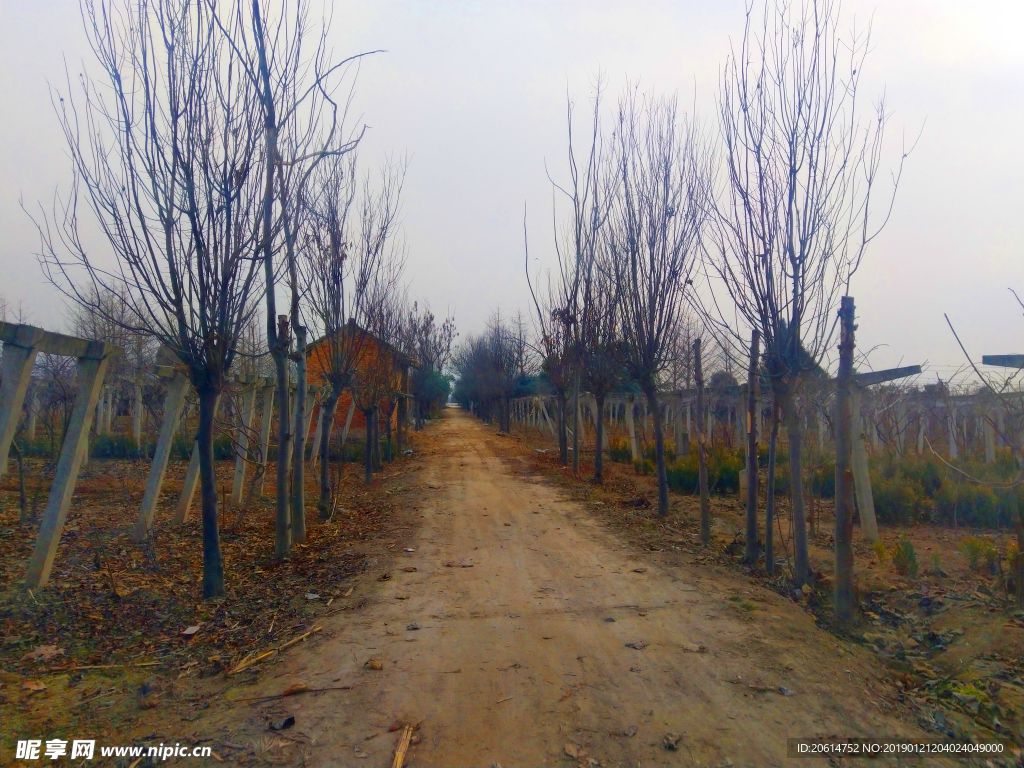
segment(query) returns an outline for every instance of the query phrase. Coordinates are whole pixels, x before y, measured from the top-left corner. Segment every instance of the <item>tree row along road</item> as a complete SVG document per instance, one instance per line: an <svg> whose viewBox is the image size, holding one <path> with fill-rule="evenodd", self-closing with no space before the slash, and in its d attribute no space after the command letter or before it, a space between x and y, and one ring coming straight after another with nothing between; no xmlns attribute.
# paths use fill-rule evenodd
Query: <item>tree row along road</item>
<svg viewBox="0 0 1024 768"><path fill-rule="evenodd" d="M417 506L421 525L385 581L376 582L368 606L325 619L325 639L293 651L246 696L273 695L297 680L313 688L350 685L352 689L285 698L232 729L258 728L283 708L297 719L291 734L305 741L306 765L391 765L398 734L387 730L392 723L420 723L406 763L413 766L554 765L595 760L602 765L816 765L816 760L787 760L786 738L832 735L922 735L881 711L870 690L883 684L865 656L843 649L794 603L733 577L693 566L667 568L650 554L636 552L601 527L587 510L529 472L511 444L462 411L448 410L436 431L441 450L429 457L416 482L425 488ZM363 667L370 658L384 661L380 672ZM667 734L678 737L675 750L664 748Z"/></svg>

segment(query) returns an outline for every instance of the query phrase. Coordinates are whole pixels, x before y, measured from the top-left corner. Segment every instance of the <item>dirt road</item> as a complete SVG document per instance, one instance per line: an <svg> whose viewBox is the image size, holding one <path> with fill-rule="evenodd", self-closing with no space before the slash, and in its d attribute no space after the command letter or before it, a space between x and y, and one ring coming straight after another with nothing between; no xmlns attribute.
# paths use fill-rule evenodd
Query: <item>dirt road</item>
<svg viewBox="0 0 1024 768"><path fill-rule="evenodd" d="M602 765L815 765L815 761L786 759L786 737L911 733L893 717L883 714L870 692L877 679L866 657L842 648L794 603L723 574L712 575L696 566L670 568L632 550L600 526L586 510L528 471L507 442L462 412L450 410L435 430L444 449L428 459L415 483L425 487L415 504L422 518L414 538L401 544L416 551L398 555L386 581L375 582L366 607L326 619L324 641L289 652L274 673L247 690L247 695L273 694L294 681L317 687L352 685L351 689L289 698L249 716L250 738L276 713L293 713L297 724L288 733L303 741L306 766L390 765L398 734L387 730L392 722L422 723L406 764L413 766L563 765L595 759ZM384 660L381 672L363 668L371 657ZM675 750L664 748L666 733L680 737Z"/></svg>

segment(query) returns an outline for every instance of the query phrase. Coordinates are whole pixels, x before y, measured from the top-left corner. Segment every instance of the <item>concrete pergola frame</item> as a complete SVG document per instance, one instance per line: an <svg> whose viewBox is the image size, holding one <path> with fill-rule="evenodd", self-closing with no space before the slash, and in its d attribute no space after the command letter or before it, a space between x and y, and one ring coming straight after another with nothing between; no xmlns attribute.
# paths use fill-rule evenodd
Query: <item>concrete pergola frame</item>
<svg viewBox="0 0 1024 768"><path fill-rule="evenodd" d="M0 478L5 473L10 449L18 424L36 356L40 352L77 358L78 388L66 436L63 442L47 504L41 520L35 549L29 563L26 584L30 589L44 586L48 581L80 470L99 396L110 360L123 352L109 343L62 335L31 326L0 322L0 339L3 343L2 382L0 386Z"/></svg>
<svg viewBox="0 0 1024 768"><path fill-rule="evenodd" d="M156 506L164 480L181 411L190 388L190 382L182 369L174 366L158 366L157 375L169 381L163 419L145 491L132 537L137 543L143 541L151 534ZM240 504L244 493L247 460L248 434L255 413L256 395L262 393L261 429L259 438L261 454L265 463L269 448L276 385L274 378L239 375L232 380L242 385L241 398L241 428L237 439L238 445L231 495L232 504ZM199 478L199 457L196 443L194 443L182 489L172 519L173 524L182 525L188 520ZM314 410L311 406L307 410L303 433L308 436ZM319 387L309 384L308 393L313 395ZM215 408L219 411L219 397Z"/></svg>

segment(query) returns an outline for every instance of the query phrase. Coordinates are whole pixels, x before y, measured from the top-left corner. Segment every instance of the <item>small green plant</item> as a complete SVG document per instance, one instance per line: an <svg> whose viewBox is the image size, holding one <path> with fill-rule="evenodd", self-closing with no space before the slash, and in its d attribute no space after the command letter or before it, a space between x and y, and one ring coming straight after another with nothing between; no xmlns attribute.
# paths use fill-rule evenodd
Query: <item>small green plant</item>
<svg viewBox="0 0 1024 768"><path fill-rule="evenodd" d="M942 575L941 560L939 553L935 552L930 556L931 564L931 573L937 576Z"/></svg>
<svg viewBox="0 0 1024 768"><path fill-rule="evenodd" d="M918 566L915 549L909 539L903 539L899 540L893 553L893 564L897 572L902 575L914 578L918 575Z"/></svg>
<svg viewBox="0 0 1024 768"><path fill-rule="evenodd" d="M632 461L632 454L630 444L628 438L612 438L609 442L609 457L611 461L621 463L628 463Z"/></svg>
<svg viewBox="0 0 1024 768"><path fill-rule="evenodd" d="M958 551L967 558L969 566L972 570L980 570L983 561L987 568L992 569L998 557L998 553L994 546L987 539L972 536L962 538L957 547Z"/></svg>
<svg viewBox="0 0 1024 768"><path fill-rule="evenodd" d="M653 473L655 468L654 463L648 459L644 459L641 461L636 461L632 463L637 474L648 475Z"/></svg>
<svg viewBox="0 0 1024 768"><path fill-rule="evenodd" d="M751 602L738 595L733 595L728 598L747 618L752 617L756 610L756 606Z"/></svg>
<svg viewBox="0 0 1024 768"><path fill-rule="evenodd" d="M886 561L887 553L884 543L881 539L877 539L873 545L874 550L878 563L881 564Z"/></svg>

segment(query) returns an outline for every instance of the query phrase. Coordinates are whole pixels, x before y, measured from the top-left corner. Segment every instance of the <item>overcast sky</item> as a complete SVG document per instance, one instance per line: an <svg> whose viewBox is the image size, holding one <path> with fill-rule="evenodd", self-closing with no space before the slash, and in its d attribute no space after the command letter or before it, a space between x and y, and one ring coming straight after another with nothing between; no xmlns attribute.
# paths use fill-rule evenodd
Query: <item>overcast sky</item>
<svg viewBox="0 0 1024 768"><path fill-rule="evenodd" d="M388 50L363 64L357 89L356 114L370 127L362 152L364 166L394 152L410 155L403 218L411 296L427 298L438 315L450 307L463 334L480 329L492 311L528 310L522 235L523 206L528 206L531 256L542 267L551 256L551 191L545 177L545 161L558 172L564 159L566 93L585 101L595 71L605 70L613 97L629 78L661 92L675 92L710 118L720 65L743 26L743 0L665 3L533 2L335 2L332 41L339 54L382 48ZM890 225L872 247L850 291L857 299L860 348L879 347L871 359L875 368L929 361L942 377L964 362L942 316L949 313L973 355L1024 351L1024 320L1007 287L1024 292L1024 164L1024 3L975 0L849 0L843 8L848 21L873 22L873 48L864 79L864 95L886 94L892 117L888 134L894 148L924 127L923 135L907 166ZM60 297L45 282L33 254L39 249L34 227L18 204L49 203L56 187L66 187L70 170L46 84L63 80L65 58L75 73L86 54L76 0L0 0L0 292L11 305L22 301L32 323L54 329L63 323Z"/></svg>

